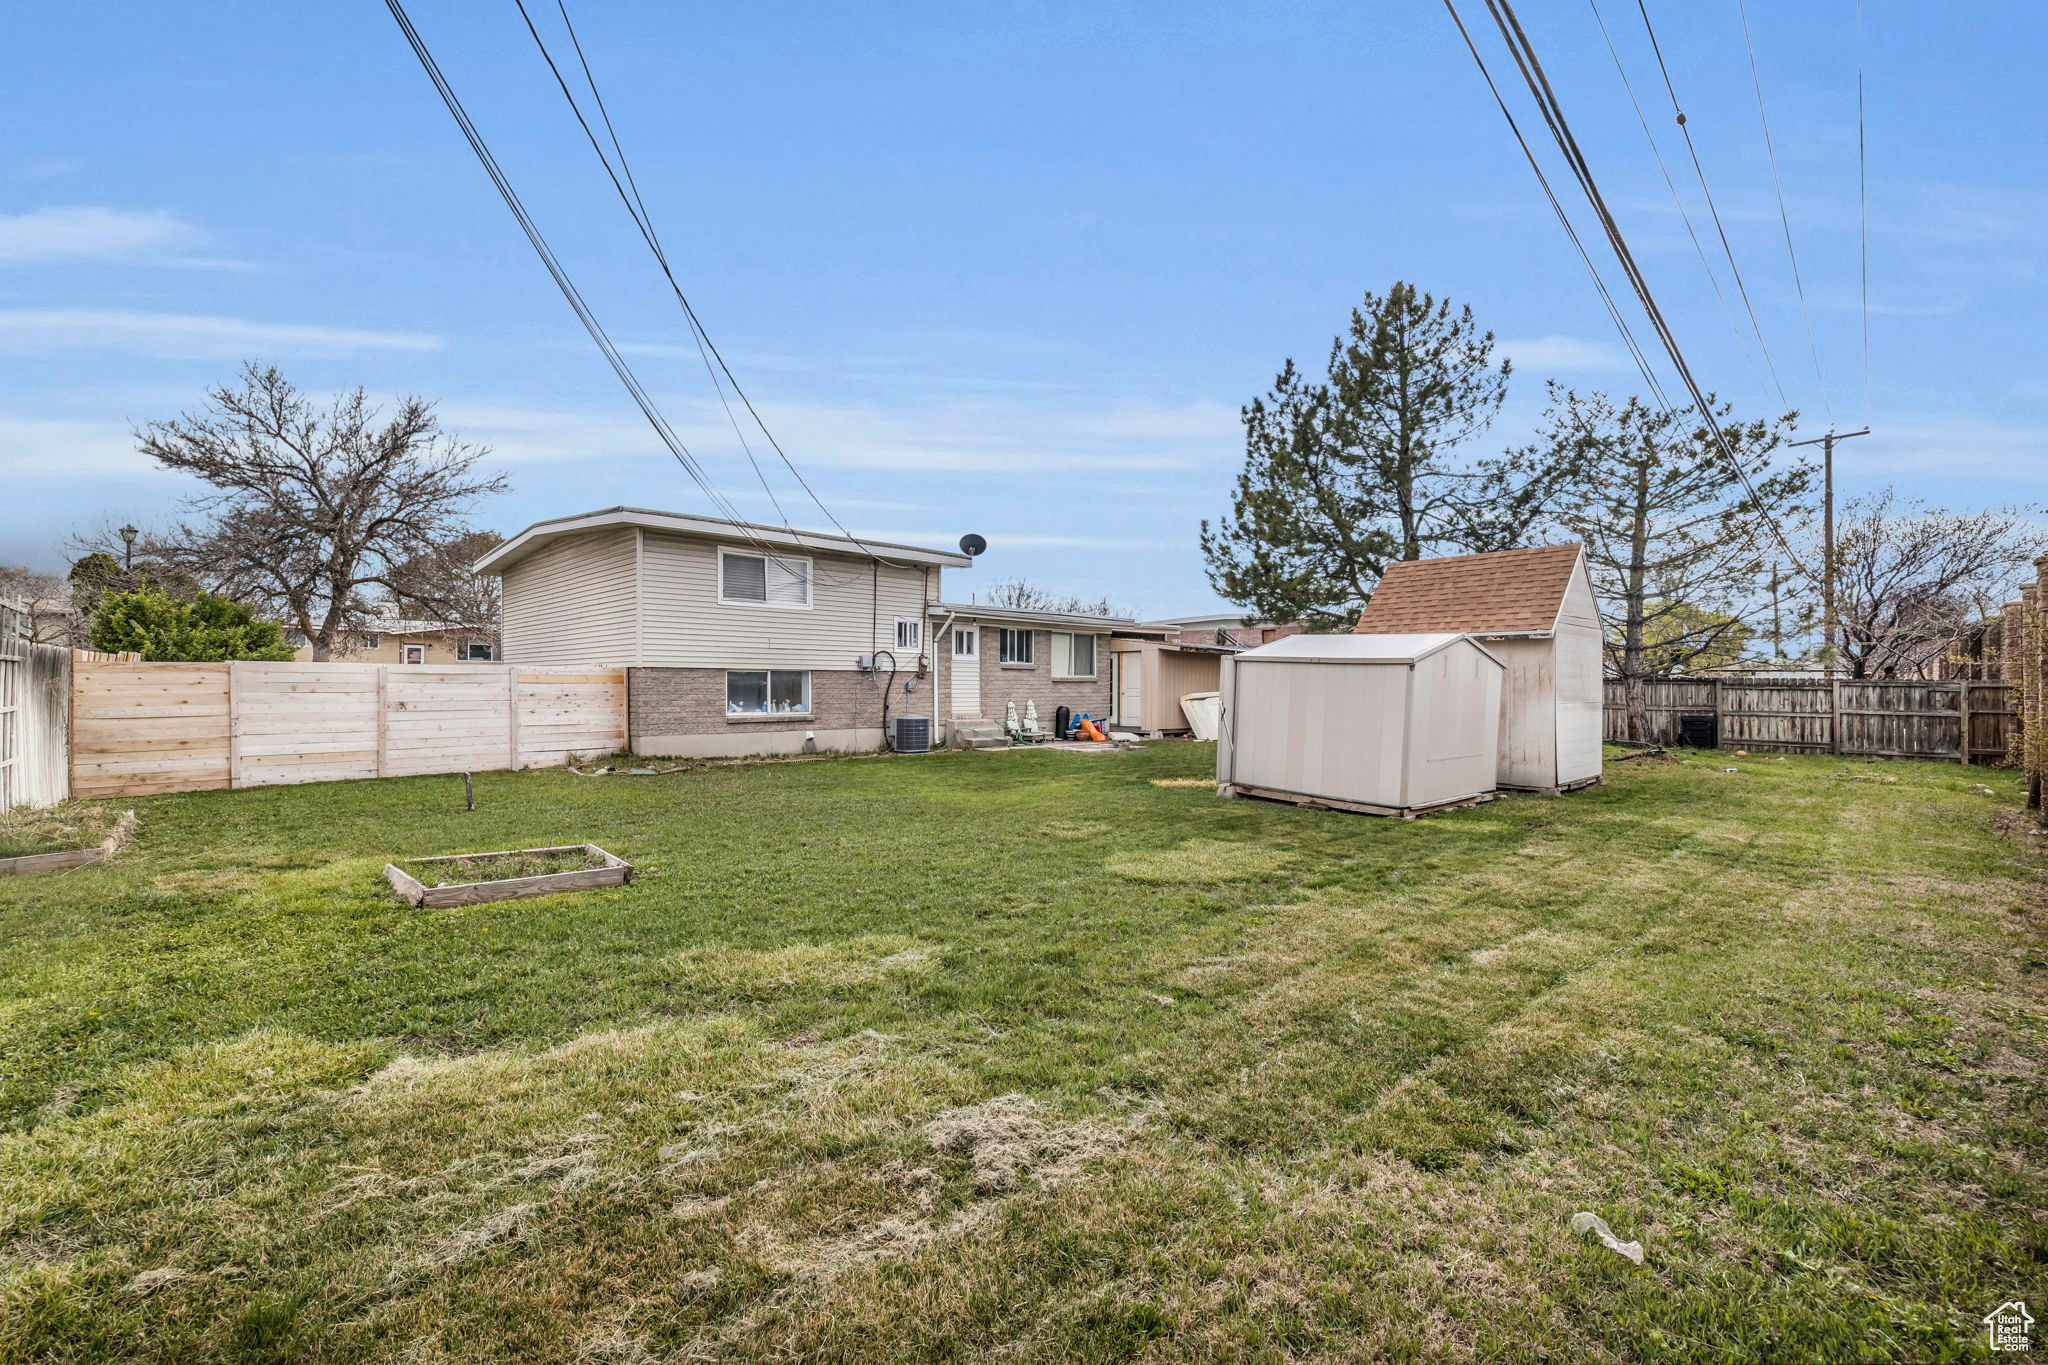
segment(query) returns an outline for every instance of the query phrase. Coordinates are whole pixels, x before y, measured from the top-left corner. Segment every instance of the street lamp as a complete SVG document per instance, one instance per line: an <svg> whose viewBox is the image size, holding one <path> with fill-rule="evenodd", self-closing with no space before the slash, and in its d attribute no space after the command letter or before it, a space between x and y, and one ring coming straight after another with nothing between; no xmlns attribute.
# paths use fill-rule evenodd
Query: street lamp
<svg viewBox="0 0 2048 1365"><path fill-rule="evenodd" d="M132 560L134 544L139 532L137 528L130 524L119 527L119 533L124 544L124 571L132 570Z"/></svg>

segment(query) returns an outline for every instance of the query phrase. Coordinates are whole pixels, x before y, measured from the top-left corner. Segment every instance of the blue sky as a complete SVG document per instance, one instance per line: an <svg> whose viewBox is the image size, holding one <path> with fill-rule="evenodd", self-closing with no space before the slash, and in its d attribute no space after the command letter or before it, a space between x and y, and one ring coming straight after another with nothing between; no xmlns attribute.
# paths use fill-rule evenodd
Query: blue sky
<svg viewBox="0 0 2048 1365"><path fill-rule="evenodd" d="M1314 364L1360 293L1405 278L1473 307L1519 364L1508 408L1478 454L1521 439L1535 423L1545 379L1632 390L1614 333L1439 5L672 4L585 1L572 10L679 278L785 446L839 517L858 533L942 544L977 530L992 547L948 592L1015 575L1163 615L1212 610L1195 527L1223 511L1242 450L1236 413L1288 356ZM641 422L516 231L380 4L86 3L17 11L0 66L0 474L10 491L0 561L59 567L66 534L106 519L162 523L188 488L133 453L130 426L187 408L246 357L275 362L309 389L425 394L514 481L477 519L508 533L536 518L618 503L709 510ZM1781 377L1810 435L1834 419L1879 433L1842 447L1841 480L1971 506L2048 496L2042 126L2048 10L2032 0L1956 6L1869 0L1862 49L1869 85L1871 402L1866 412L1858 309L1853 0L1750 6L1820 362L1817 381L1787 262L1733 0L1650 6ZM411 14L580 285L660 402L744 512L773 520L656 274L509 4L414 0ZM1753 411L1777 406L1736 345L1585 6L1525 5L1524 18L1595 169L1703 382ZM1601 1L1683 192L1691 182L1639 24L1625 0ZM775 488L799 525L823 521L784 475Z"/></svg>

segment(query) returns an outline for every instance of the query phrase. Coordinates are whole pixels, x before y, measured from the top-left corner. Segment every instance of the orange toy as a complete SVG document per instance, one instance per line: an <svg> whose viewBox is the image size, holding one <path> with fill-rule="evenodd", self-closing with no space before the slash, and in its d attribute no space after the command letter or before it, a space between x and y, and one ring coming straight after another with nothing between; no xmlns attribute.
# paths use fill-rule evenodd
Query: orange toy
<svg viewBox="0 0 2048 1365"><path fill-rule="evenodd" d="M1091 741L1106 742L1106 736L1091 720L1083 718L1079 723L1084 736Z"/></svg>

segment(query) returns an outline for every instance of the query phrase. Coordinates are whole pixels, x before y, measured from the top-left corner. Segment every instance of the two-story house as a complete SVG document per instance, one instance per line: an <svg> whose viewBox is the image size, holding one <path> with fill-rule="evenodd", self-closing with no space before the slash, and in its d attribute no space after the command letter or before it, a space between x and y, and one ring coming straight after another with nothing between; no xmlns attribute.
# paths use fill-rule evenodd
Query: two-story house
<svg viewBox="0 0 2048 1365"><path fill-rule="evenodd" d="M929 717L935 746L956 731L997 733L1009 702L1035 703L1048 730L1060 705L1105 718L1110 707L1110 635L1132 621L946 603L940 575L973 563L965 553L670 512L618 507L535 523L496 548L474 567L502 579L501 659L508 664L625 666L628 670L628 733L633 751L650 755L716 756L883 747L887 718L909 714Z"/></svg>

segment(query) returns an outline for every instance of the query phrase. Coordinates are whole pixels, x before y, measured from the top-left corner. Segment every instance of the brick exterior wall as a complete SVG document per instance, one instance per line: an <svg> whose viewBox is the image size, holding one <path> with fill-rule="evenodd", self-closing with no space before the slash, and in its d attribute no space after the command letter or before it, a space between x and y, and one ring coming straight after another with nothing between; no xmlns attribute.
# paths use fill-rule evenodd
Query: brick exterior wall
<svg viewBox="0 0 2048 1365"><path fill-rule="evenodd" d="M1034 661L1028 665L1007 665L999 663L999 622L986 622L981 625L980 655L983 716L999 723L1004 719L1006 702L1014 701L1021 721L1028 701L1036 701L1041 725L1050 731L1057 706L1066 705L1075 714L1087 712L1100 722L1110 715L1111 690L1108 634L1095 635L1095 677L1091 680L1054 680L1051 670L1051 630L1034 630Z"/></svg>
<svg viewBox="0 0 2048 1365"><path fill-rule="evenodd" d="M726 670L655 667L628 668L628 727L634 751L647 753L724 754L795 751L807 731L816 732L820 749L873 748L880 743L882 694L887 675L869 675L851 670L811 670L811 713L738 718L726 714ZM890 700L890 716L907 713L935 717L930 679L918 680L915 693L905 693L902 685L914 675L898 674Z"/></svg>
<svg viewBox="0 0 2048 1365"><path fill-rule="evenodd" d="M1219 645L1236 645L1242 648L1248 648L1301 633L1303 629L1297 622L1276 626L1271 625L1237 626L1222 628L1185 628L1169 638L1169 643L1210 646Z"/></svg>

